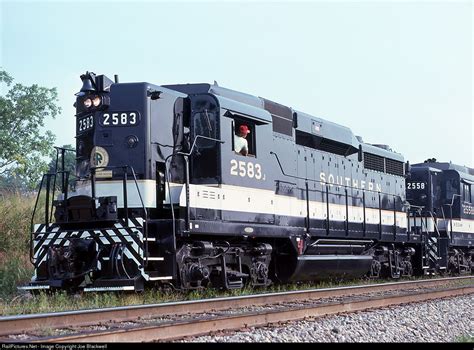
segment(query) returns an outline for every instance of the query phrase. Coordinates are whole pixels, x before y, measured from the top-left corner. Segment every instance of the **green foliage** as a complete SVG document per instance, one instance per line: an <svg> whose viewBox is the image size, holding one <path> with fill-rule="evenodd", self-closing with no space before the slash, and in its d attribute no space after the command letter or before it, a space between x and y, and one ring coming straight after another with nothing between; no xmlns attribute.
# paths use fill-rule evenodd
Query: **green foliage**
<svg viewBox="0 0 474 350"><path fill-rule="evenodd" d="M464 336L457 337L455 341L455 342L460 343L474 343L474 335L462 335Z"/></svg>
<svg viewBox="0 0 474 350"><path fill-rule="evenodd" d="M33 271L32 265L29 261L29 238L31 217L35 201L35 196L21 196L17 193L10 193L8 194L0 194L0 298L5 298L15 294L17 285L26 282L31 278ZM44 214L44 209L40 207L38 215Z"/></svg>
<svg viewBox="0 0 474 350"><path fill-rule="evenodd" d="M0 262L2 262L2 256L14 252L27 252L29 247L29 236L31 217L36 197L34 195L22 196L18 193L0 194Z"/></svg>
<svg viewBox="0 0 474 350"><path fill-rule="evenodd" d="M13 79L6 71L0 71L0 85L2 89L6 86L10 88L5 95L0 97L0 146L0 177L4 179L0 184L4 186L13 185L31 189L35 187L40 177L47 169L47 164L43 157L49 156L55 137L51 132L41 130L47 118L55 118L61 109L55 104L58 100L56 88L39 87L36 83L28 87L18 83L12 86Z"/></svg>
<svg viewBox="0 0 474 350"><path fill-rule="evenodd" d="M24 284L30 280L33 272L33 268L29 262L23 254L19 254L15 252L15 253L8 255L8 259L3 259L5 260L0 268L0 298L7 298L16 294L17 292L17 285Z"/></svg>

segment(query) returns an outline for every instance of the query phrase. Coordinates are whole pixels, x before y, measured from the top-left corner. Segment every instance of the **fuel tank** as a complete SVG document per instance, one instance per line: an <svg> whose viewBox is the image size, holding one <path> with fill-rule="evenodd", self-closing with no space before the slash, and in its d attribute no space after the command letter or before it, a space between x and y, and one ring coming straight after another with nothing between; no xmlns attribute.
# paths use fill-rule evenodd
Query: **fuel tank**
<svg viewBox="0 0 474 350"><path fill-rule="evenodd" d="M369 272L373 260L372 256L358 255L301 255L292 257L288 263L280 266L280 270L277 276L283 281L288 282L305 281L322 280L332 278L356 278L361 277Z"/></svg>

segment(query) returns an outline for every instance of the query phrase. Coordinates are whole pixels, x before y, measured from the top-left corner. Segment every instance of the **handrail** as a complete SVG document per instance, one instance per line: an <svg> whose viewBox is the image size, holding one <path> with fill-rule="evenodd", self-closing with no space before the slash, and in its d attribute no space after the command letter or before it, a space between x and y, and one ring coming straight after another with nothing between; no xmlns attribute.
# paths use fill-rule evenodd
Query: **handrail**
<svg viewBox="0 0 474 350"><path fill-rule="evenodd" d="M128 165L123 165L125 166L107 166L91 167L91 174L95 175L95 171L98 169L121 169L125 170L130 169L132 173L135 185L143 208L146 216L147 218L147 211L142 198L141 193L139 189L137 181L136 174L132 166ZM93 187L95 187L95 180L95 176L92 182ZM95 198L95 188L94 189L94 194L93 198ZM124 180L126 181L128 179L124 176Z"/></svg>
<svg viewBox="0 0 474 350"><path fill-rule="evenodd" d="M365 192L372 192L378 194L379 224L380 239L382 234L382 210L383 210L381 202L381 194L393 197L394 203L394 222L393 224L394 234L396 234L396 205L395 201L398 197L403 204L402 198L399 194L388 193L380 191L365 189L339 184L335 184L324 181L302 177L285 173L285 172L277 154L270 150L270 154L275 156L277 162L280 168L281 173L285 176L305 181L306 196L307 204L307 223L306 232L309 236L310 227L309 226L309 196L308 181L319 183L323 186L325 186L325 191L313 190L317 192L326 193L327 214L327 232L329 235L329 203L328 199L329 191L329 187L336 186L344 188L346 200L346 235L348 228L348 197L355 198L360 198L348 194L348 189L356 189L362 191L364 204L364 235L365 233L366 222L365 213ZM343 194L333 194L340 196ZM282 180L274 180L278 182Z"/></svg>
<svg viewBox="0 0 474 350"><path fill-rule="evenodd" d="M412 218L411 217L410 214L414 214L413 218L414 222L415 234L417 233L417 224L416 220L418 216L416 215L419 214L420 220L420 227L422 232L423 230L423 219L421 215L421 211L423 210L424 206L411 205L411 203L409 208L408 215L408 219ZM411 226L410 224L410 228L411 230Z"/></svg>
<svg viewBox="0 0 474 350"><path fill-rule="evenodd" d="M410 211L414 214L413 218L414 218L415 231L417 227L416 222L417 214L419 215L420 219L420 228L421 232L420 233L422 238L421 243L423 243L422 248L422 252L426 249L430 250L429 239L428 235L427 218L425 223L423 220L422 211L425 207L426 206L422 206L410 205L410 210L412 207L416 209ZM429 255L428 251L423 254L423 259L429 259Z"/></svg>
<svg viewBox="0 0 474 350"><path fill-rule="evenodd" d="M439 229L438 228L437 223L431 211L429 211L429 213L431 217L433 220L435 231L437 233L437 237L440 237Z"/></svg>
<svg viewBox="0 0 474 350"><path fill-rule="evenodd" d="M62 174L62 178L66 180L62 184L63 188L63 192L65 199L65 212L67 216L67 198L69 183L69 171L63 171L57 171L53 173L49 173L43 174L39 187L30 223L30 261L33 265L35 264L34 259L33 245L34 237L34 220L38 206L39 199L43 186L45 180L46 178L46 187L45 210L45 218L44 216L46 230L47 229L53 218L52 202L54 201L55 190L56 184L56 179L58 174ZM51 187L51 178L54 179L53 183L53 187ZM50 193L52 189L51 202L50 199ZM51 203L51 213L50 210L50 201Z"/></svg>
<svg viewBox="0 0 474 350"><path fill-rule="evenodd" d="M95 201L95 177L97 169L108 169L106 170L115 169L121 169L124 171L123 178L123 186L124 206L126 218L126 225L128 225L128 216L127 193L127 170L130 169L136 186L137 192L139 196L145 216L143 227L144 234L145 240L145 252L148 253L148 231L147 226L148 212L142 198L141 193L139 189L135 171L132 166L128 165L124 165L122 166L104 166L92 167L90 168L91 174L91 191L92 197ZM145 256L145 264L149 263L148 262L148 254L144 254Z"/></svg>
<svg viewBox="0 0 474 350"><path fill-rule="evenodd" d="M62 147L55 146L56 151L55 170L55 174L61 173L62 175L61 177L62 181L61 185L62 187L62 193L66 193L65 197L67 200L67 188L69 185L69 172L65 171L65 152L68 151L75 152L75 150ZM56 187L56 177L57 179L56 175L54 178L53 189L52 198L54 199ZM59 155L59 151L61 151L61 171L57 171L58 167ZM51 210L50 221L52 220L52 212ZM64 176L65 172L66 174L66 180Z"/></svg>
<svg viewBox="0 0 474 350"><path fill-rule="evenodd" d="M34 220L38 206L39 198L46 179L46 192L47 190L45 208L45 224L47 229L52 219L52 209L51 212L51 219L49 215L49 209L50 205L49 201L49 197L51 189L51 178L54 178L53 191L53 195L52 200L54 200L55 189L56 185L56 179L58 174L62 174L63 183L62 184L62 194L64 194L64 202L66 217L68 212L67 207L69 180L69 171L62 170L51 173L44 174L41 180L32 215L30 225L30 261L34 266L34 254L33 241L35 240L34 233ZM136 174L133 167L128 165L122 166L104 166L92 167L90 168L91 180L91 191L92 197L95 201L95 177L97 169L124 169L123 182L123 191L126 225L128 225L127 185L127 179L128 169L130 169L140 200L145 217L143 228L143 232L145 239L145 251L148 252L148 231L147 224L148 212L144 203L138 184ZM145 254L145 263L148 263L148 254Z"/></svg>
<svg viewBox="0 0 474 350"><path fill-rule="evenodd" d="M277 162L283 175L297 179L309 181L331 186L336 186L340 187L353 189L360 190L368 192L379 193L392 196L398 197L402 199L400 195L398 195L381 191L360 188L341 184L331 183L328 182L315 179L311 179L306 177L301 177L294 175L288 174L284 171L278 156L275 152L271 151L270 150L270 154L275 156Z"/></svg>
<svg viewBox="0 0 474 350"><path fill-rule="evenodd" d="M452 236L453 230L452 223L453 219L452 208L454 204L454 201L455 197L463 197L459 194L453 194L452 199L450 204L443 204L443 206L449 206L450 208L450 219L449 217L450 225L450 236L452 240ZM444 214L444 211L443 212Z"/></svg>
<svg viewBox="0 0 474 350"><path fill-rule="evenodd" d="M185 231L189 233L190 225L190 196L189 192L190 184L189 159L189 156L193 153L197 140L201 138L217 142L223 144L226 142L221 140L201 135L196 135L193 142L192 146L189 152L187 153L179 151L178 152L174 152L165 158L165 182L166 180L166 174L167 172L166 163L169 158L176 155L182 155L185 161L185 189L186 193L185 194L186 204L185 227ZM170 206L172 211L173 221L174 219L174 210L170 194ZM168 178L168 185L168 189L170 189L169 180ZM174 230L174 222L173 224L173 232Z"/></svg>
<svg viewBox="0 0 474 350"><path fill-rule="evenodd" d="M36 199L35 204L31 218L30 227L30 252L29 254L30 258L30 262L34 265L33 253L33 249L34 231L34 219L36 212L39 199L43 185L43 184L45 177L49 175L50 174L43 174L39 187L38 193Z"/></svg>

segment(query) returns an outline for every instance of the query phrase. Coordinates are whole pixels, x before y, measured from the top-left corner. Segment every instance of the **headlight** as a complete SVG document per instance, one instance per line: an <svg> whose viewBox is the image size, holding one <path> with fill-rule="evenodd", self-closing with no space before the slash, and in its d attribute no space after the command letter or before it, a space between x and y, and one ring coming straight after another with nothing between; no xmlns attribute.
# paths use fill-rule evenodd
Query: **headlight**
<svg viewBox="0 0 474 350"><path fill-rule="evenodd" d="M87 99L83 101L84 106L87 108L91 107L92 103L91 99L87 98Z"/></svg>
<svg viewBox="0 0 474 350"><path fill-rule="evenodd" d="M98 107L101 103L101 98L99 96L95 96L92 100L92 104L96 107Z"/></svg>

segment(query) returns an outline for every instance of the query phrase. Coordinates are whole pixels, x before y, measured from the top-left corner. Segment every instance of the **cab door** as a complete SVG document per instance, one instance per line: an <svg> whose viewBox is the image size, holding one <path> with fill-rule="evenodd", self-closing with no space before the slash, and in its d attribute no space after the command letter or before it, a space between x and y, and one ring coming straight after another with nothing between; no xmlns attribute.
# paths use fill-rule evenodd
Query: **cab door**
<svg viewBox="0 0 474 350"><path fill-rule="evenodd" d="M194 148L190 158L190 173L191 183L196 184L203 184L216 185L221 182L220 143L213 140L218 140L220 135L219 126L219 108L216 99L209 94L190 96L191 106L190 139L190 145Z"/></svg>

